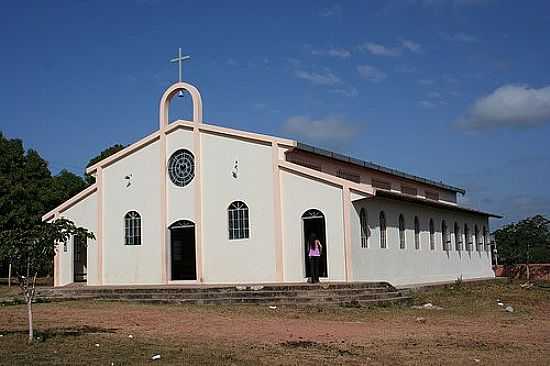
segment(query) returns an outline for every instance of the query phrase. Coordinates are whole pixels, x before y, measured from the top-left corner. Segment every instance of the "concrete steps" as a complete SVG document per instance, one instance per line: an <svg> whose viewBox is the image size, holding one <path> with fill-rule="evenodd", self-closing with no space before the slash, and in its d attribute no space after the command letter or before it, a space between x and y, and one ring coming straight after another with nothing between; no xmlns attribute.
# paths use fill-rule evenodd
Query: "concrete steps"
<svg viewBox="0 0 550 366"><path fill-rule="evenodd" d="M40 290L38 296L48 300L67 300L90 299L106 301L119 301L149 303L197 304L255 304L278 305L302 305L339 304L373 305L406 302L410 299L408 292L397 289L385 282L346 283L301 284L262 285L210 286L159 286L99 287L67 287L44 289Z"/></svg>

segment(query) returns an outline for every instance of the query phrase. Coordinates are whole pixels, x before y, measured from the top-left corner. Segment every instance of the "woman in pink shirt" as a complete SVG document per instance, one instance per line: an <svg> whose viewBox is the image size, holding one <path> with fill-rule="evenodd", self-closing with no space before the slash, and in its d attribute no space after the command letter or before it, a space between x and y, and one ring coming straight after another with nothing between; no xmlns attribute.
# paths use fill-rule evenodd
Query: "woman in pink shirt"
<svg viewBox="0 0 550 366"><path fill-rule="evenodd" d="M319 283L319 272L320 258L322 250L322 245L318 239L315 233L311 233L309 237L308 243L309 249L308 253L309 259L311 279L311 283Z"/></svg>

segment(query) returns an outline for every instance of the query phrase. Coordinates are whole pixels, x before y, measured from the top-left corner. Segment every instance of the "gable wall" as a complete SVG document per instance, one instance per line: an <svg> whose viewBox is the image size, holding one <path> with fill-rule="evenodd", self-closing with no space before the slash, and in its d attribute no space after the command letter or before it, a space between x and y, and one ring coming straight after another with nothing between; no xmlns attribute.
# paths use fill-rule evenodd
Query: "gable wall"
<svg viewBox="0 0 550 366"><path fill-rule="evenodd" d="M465 213L428 207L400 201L374 197L370 199L365 199L354 203L351 209L352 231L353 280L371 281L386 280L396 285L405 284L415 284L424 282L453 281L460 276L466 279L495 277L491 265L490 253L485 251L477 252L474 245L472 252L467 252L464 248L464 239L461 253L455 250L454 223L458 222L462 237L465 222L470 226L470 235L474 235L474 224L478 225L481 237L483 225L489 230L489 224L486 216ZM370 234L367 248L362 248L359 213L363 206L367 211ZM387 249L380 248L379 214L382 209L385 213L387 226ZM451 240L449 252L442 250L441 223L445 219ZM399 240L398 217L403 214L405 221L406 249L400 249ZM419 217L420 229L420 250L415 250L414 215ZM435 250L430 250L429 235L429 221L432 217L434 221L435 233Z"/></svg>
<svg viewBox="0 0 550 366"><path fill-rule="evenodd" d="M97 236L97 192L94 192L59 215L72 221L77 225L86 228ZM57 246L57 255L59 255L59 269L58 267L59 281L57 285L62 286L73 282L74 278L74 267L73 263L74 249L74 242L72 237L67 244L67 252L65 252L63 242ZM96 240L88 239L87 244L87 276L89 285L93 285L97 283L97 249Z"/></svg>
<svg viewBox="0 0 550 366"><path fill-rule="evenodd" d="M342 193L341 188L324 183L283 170L281 174L282 187L283 223L283 237L284 281L295 282L303 282L305 274L305 249L302 216L308 209L317 209L325 215L326 234L326 243L322 243L327 251L327 258L329 281L345 281L344 254L344 235Z"/></svg>
<svg viewBox="0 0 550 366"><path fill-rule="evenodd" d="M202 145L202 163L203 229L204 241L203 253L205 281L213 283L258 282L272 282L276 280L275 269L275 245L273 191L272 148L270 144L255 143L240 138L230 137L209 133L201 133ZM249 207L250 235L249 239L229 240L228 225L228 208L232 201L242 201ZM238 174L236 179L232 174L235 164L238 160Z"/></svg>
<svg viewBox="0 0 550 366"><path fill-rule="evenodd" d="M160 216L159 141L157 140L111 165L103 168L103 193L104 197L103 214L103 228L104 232L103 241L103 284L146 284L161 283L161 257L159 241L160 235ZM130 210L136 211L141 215L142 245L124 245L124 216ZM127 188L127 181L124 177L132 173L132 184Z"/></svg>

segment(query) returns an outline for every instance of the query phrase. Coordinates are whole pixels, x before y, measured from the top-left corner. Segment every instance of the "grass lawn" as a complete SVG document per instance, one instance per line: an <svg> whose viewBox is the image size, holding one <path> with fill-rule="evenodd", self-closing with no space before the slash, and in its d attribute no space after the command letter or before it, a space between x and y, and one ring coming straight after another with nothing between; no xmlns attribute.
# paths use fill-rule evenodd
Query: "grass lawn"
<svg viewBox="0 0 550 366"><path fill-rule="evenodd" d="M279 307L274 310L262 305L225 306L169 305L151 305L88 301L35 304L34 311L38 339L33 346L26 345L26 313L23 305L0 306L0 364L71 364L94 365L162 364L241 365L275 364L286 365L396 365L474 365L478 364L519 365L550 365L550 290L537 288L523 289L518 283L493 282L457 285L418 292L414 301L419 305L429 301L443 310L420 310L402 306L363 308L323 307ZM514 308L514 313L507 312L497 305L497 299ZM160 361L152 361L151 356L161 354Z"/></svg>

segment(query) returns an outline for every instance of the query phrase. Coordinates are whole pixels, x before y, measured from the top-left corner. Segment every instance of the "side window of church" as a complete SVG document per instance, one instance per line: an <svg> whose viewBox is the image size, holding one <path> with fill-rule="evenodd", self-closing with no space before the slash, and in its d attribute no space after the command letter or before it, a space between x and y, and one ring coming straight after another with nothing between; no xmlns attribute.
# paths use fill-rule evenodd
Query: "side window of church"
<svg viewBox="0 0 550 366"><path fill-rule="evenodd" d="M141 245L141 218L139 214L135 211L129 211L125 216L125 245Z"/></svg>
<svg viewBox="0 0 550 366"><path fill-rule="evenodd" d="M229 240L244 239L249 238L250 231L249 226L249 210L247 206L244 202L240 201L235 201L230 204L228 208L228 220Z"/></svg>

